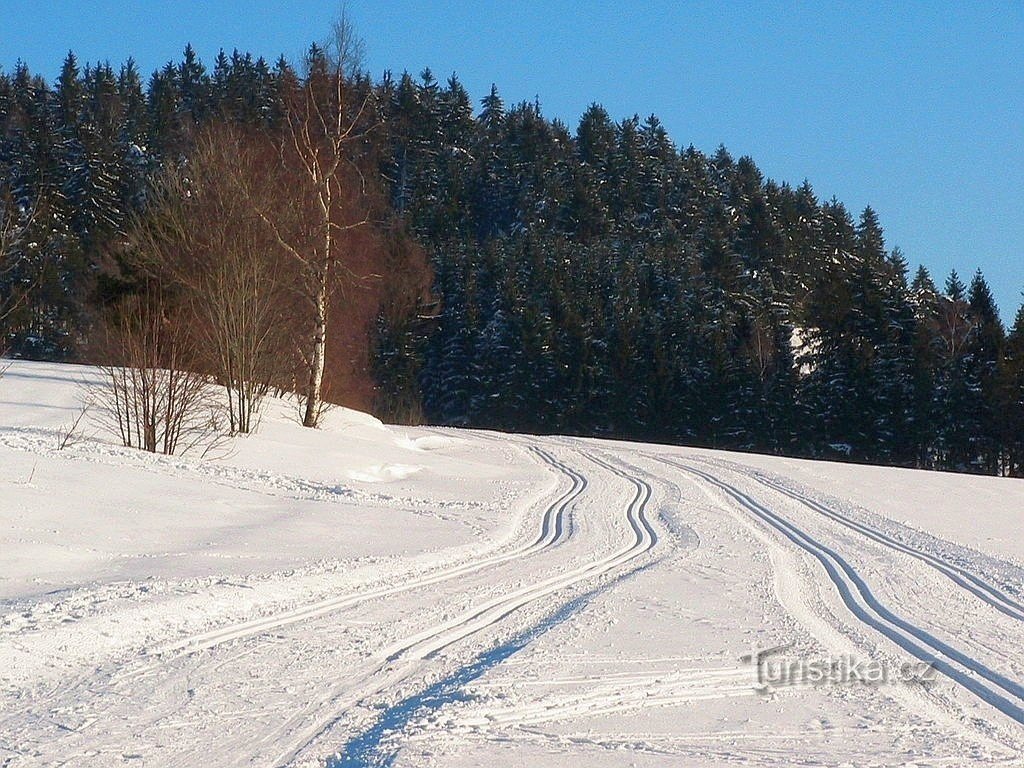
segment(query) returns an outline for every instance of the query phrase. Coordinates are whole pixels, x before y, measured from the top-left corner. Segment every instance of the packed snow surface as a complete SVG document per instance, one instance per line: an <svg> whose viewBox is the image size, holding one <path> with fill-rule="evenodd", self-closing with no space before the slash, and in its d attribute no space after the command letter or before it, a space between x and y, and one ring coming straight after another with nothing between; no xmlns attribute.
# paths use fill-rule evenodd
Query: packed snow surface
<svg viewBox="0 0 1024 768"><path fill-rule="evenodd" d="M1021 765L1024 741L1024 482L626 443L389 426L361 413L335 408L319 431L300 428L295 403L270 401L258 435L237 439L215 457L160 457L121 448L90 410L62 449L61 441L99 377L92 368L16 362L0 380L0 766L374 766L561 766Z"/></svg>

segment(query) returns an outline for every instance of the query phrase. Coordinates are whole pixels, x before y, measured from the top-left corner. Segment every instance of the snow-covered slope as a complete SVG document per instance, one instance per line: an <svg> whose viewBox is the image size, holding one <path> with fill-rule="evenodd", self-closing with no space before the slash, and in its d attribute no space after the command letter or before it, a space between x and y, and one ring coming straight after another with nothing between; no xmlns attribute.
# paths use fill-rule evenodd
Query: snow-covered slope
<svg viewBox="0 0 1024 768"><path fill-rule="evenodd" d="M427 766L894 765L1019 764L1024 737L1024 482L597 441L389 427L363 414L337 408L318 432L298 427L293 403L271 402L260 430L217 459L155 457L118 447L89 413L69 446L59 450L61 430L73 421L95 370L18 362L0 380L0 766L270 766L300 764ZM749 654L785 645L756 666ZM800 680L780 680L782 661ZM891 679L861 681L874 670Z"/></svg>

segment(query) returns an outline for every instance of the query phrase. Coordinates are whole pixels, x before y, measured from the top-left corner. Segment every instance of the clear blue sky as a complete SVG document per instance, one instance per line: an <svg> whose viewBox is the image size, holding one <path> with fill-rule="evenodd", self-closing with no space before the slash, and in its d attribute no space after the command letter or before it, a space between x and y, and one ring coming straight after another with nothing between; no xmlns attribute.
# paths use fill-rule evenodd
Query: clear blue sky
<svg viewBox="0 0 1024 768"><path fill-rule="evenodd" d="M799 3L697 2L536 2L434 2L350 0L350 14L367 44L367 63L372 72L432 69L440 80L455 70L477 101L495 81L507 103L538 97L546 114L574 125L589 102L601 101L614 118L657 113L677 143L712 151L723 142L736 157L749 153L768 177L798 183L807 177L821 198L839 197L856 213L868 203L878 210L890 245L900 245L913 265L925 262L939 282L954 265L966 280L977 266L984 270L1008 321L1020 304L1024 270L1024 2ZM19 58L52 79L69 48L84 62L108 59L117 65L131 54L146 72L175 57L189 41L209 65L220 47L297 58L312 40L323 38L340 5L332 0L165 2L93 0L1 0L0 65L9 70Z"/></svg>

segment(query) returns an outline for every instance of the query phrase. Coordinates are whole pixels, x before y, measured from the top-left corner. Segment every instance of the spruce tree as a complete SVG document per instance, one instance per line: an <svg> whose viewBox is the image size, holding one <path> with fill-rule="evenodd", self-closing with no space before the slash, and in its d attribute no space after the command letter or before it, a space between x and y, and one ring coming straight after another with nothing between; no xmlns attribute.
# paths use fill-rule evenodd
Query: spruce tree
<svg viewBox="0 0 1024 768"><path fill-rule="evenodd" d="M1006 453L1005 467L1007 474L1016 477L1024 477L1024 303L1018 311L1013 325L1007 338L1002 377L1003 385L1002 414L1003 432L1003 442Z"/></svg>
<svg viewBox="0 0 1024 768"><path fill-rule="evenodd" d="M974 328L965 350L969 391L970 395L968 416L971 427L971 460L975 470L991 474L999 473L1002 457L1001 436L1004 413L1001 407L999 369L1004 352L1005 332L989 287L979 269L972 278L968 296L968 304Z"/></svg>
<svg viewBox="0 0 1024 768"><path fill-rule="evenodd" d="M976 420L976 396L971 390L969 362L966 353L967 346L976 329L966 298L966 288L954 269L945 283L944 295L939 297L939 311L938 336L941 352L933 395L936 436L936 461L940 468L964 471L969 469L972 463L971 441L981 427Z"/></svg>

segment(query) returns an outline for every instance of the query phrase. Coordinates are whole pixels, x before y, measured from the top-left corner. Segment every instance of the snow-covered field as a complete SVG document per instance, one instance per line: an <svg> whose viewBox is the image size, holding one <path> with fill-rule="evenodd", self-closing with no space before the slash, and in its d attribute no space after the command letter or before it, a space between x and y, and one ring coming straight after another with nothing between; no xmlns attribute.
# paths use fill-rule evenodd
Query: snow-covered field
<svg viewBox="0 0 1024 768"><path fill-rule="evenodd" d="M88 414L75 440L59 451L59 432L73 420L94 370L16 362L0 381L0 766L363 766L430 766L1021 765L1024 746L1024 482L600 441L387 427L365 415L337 408L319 432L297 426L294 405L272 402L257 436L236 440L220 459L156 457L118 447ZM749 656L785 644L757 667ZM797 678L781 679L783 661Z"/></svg>

